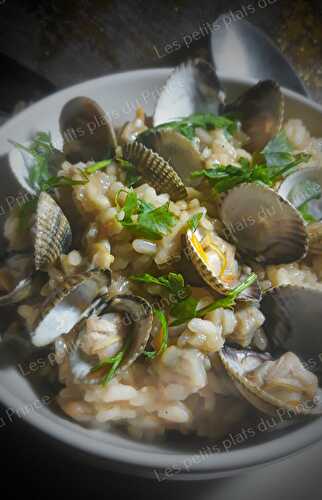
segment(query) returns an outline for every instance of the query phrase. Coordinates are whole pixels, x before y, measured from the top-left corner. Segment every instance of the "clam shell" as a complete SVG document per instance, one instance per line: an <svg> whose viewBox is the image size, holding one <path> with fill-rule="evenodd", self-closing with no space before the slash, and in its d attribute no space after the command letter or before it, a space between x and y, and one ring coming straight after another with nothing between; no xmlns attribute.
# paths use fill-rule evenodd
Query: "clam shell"
<svg viewBox="0 0 322 500"><path fill-rule="evenodd" d="M191 185L196 186L201 183L200 179L191 179L191 173L195 170L200 170L204 168L205 161L201 154L194 146L191 141L179 133L170 128L166 129L153 130L142 133L138 136L137 141L143 143L147 148L151 149L157 153L169 163L180 177L182 181L185 185Z"/></svg>
<svg viewBox="0 0 322 500"><path fill-rule="evenodd" d="M165 159L143 145L135 141L135 142L126 144L123 149L123 155L125 159L133 163L140 174L147 182L155 188L158 193L168 193L171 199L175 201L185 198L187 194L184 184L178 175Z"/></svg>
<svg viewBox="0 0 322 500"><path fill-rule="evenodd" d="M259 388L254 382L247 378L247 373L255 369L258 363L272 360L271 354L265 353L259 353L247 350L239 350L225 345L219 353L220 359L226 371L241 394L247 401L260 411L269 415L279 416L279 410L291 411L293 415L318 415L322 414L322 401L321 397L322 393L321 389L318 390L317 403L313 409L306 408L302 404L297 408L288 405L284 402Z"/></svg>
<svg viewBox="0 0 322 500"><path fill-rule="evenodd" d="M165 85L158 99L154 113L153 121L155 126L180 118L188 116L195 113L210 112L217 115L225 99L225 95L218 78L214 69L209 63L202 59L193 59L181 64L172 72Z"/></svg>
<svg viewBox="0 0 322 500"><path fill-rule="evenodd" d="M19 253L7 256L3 261L1 267L1 281L4 286L6 284L7 291L0 292L0 306L5 306L19 303L26 300L37 293L43 285L46 277L44 273L35 272L33 265L33 256L30 254ZM17 276L16 277L12 283L13 276Z"/></svg>
<svg viewBox="0 0 322 500"><path fill-rule="evenodd" d="M308 198L313 197L320 194L316 191L316 186L322 187L322 167L318 166L308 167L302 168L290 175L282 182L278 190L278 193L292 203L297 208L301 206ZM318 221L312 223L308 223L306 227L309 240L309 252L313 254L322 254L322 222ZM313 199L309 202L310 212L318 219L322 219L322 196L318 199Z"/></svg>
<svg viewBox="0 0 322 500"><path fill-rule="evenodd" d="M227 115L232 116L241 122L243 131L245 132L249 139L248 143L244 146L249 152L262 151L268 142L281 130L284 118L284 98L277 82L269 80L259 82L248 90L232 103L225 106L223 113Z"/></svg>
<svg viewBox="0 0 322 500"><path fill-rule="evenodd" d="M66 103L61 112L59 123L64 142L64 152L68 160L74 163L82 161L85 162L92 160L97 161L110 157L116 148L117 144L115 132L113 127L102 108L92 99L85 97L76 97Z"/></svg>
<svg viewBox="0 0 322 500"><path fill-rule="evenodd" d="M193 234L198 238L199 234L198 227L194 232L189 229L184 238L185 249L184 254L188 256L195 269L204 282L214 290L222 295L226 295L230 293L234 287L228 285L219 277L215 275L213 271L208 265L200 256L192 241L192 236ZM257 281L241 294L238 298L239 300L248 301L259 301L261 297L261 291Z"/></svg>
<svg viewBox="0 0 322 500"><path fill-rule="evenodd" d="M317 365L321 365L322 359L322 334L321 330L322 320L322 290L315 289L296 285L285 285L270 290L264 294L261 304L261 309L266 318L263 328L271 344L270 351L292 351L301 358L307 360L313 359Z"/></svg>
<svg viewBox="0 0 322 500"><path fill-rule="evenodd" d="M34 248L35 266L36 270L47 269L49 265L53 264L61 254L68 252L72 241L72 232L68 221L61 209L51 196L43 191L40 195L37 207L36 218L35 237Z"/></svg>
<svg viewBox="0 0 322 500"><path fill-rule="evenodd" d="M91 310L91 314L93 313L99 317L109 312L115 311L125 313L125 319L131 330L129 334L134 337L125 355L115 374L119 375L127 370L143 352L149 339L152 327L153 315L152 307L144 298L133 295L121 294L108 299L108 295L97 300L96 304ZM97 364L97 359L80 353L79 348L85 326L85 319L83 319L72 329L64 339L65 346L64 347L65 352L68 356L70 367L76 382L95 384L100 382L102 376L91 372L92 368Z"/></svg>
<svg viewBox="0 0 322 500"><path fill-rule="evenodd" d="M111 276L106 272L94 270L72 276L66 279L64 283L50 294L40 306L39 313L32 326L31 336L32 342L35 346L40 347L48 345L61 335L70 331L71 329L88 310L94 299L101 294L106 291L106 287L110 284Z"/></svg>
<svg viewBox="0 0 322 500"><path fill-rule="evenodd" d="M32 276L28 276L20 281L9 293L0 295L0 306L5 306L13 304L16 304L25 300L32 294Z"/></svg>
<svg viewBox="0 0 322 500"><path fill-rule="evenodd" d="M240 251L249 257L262 264L278 264L292 262L305 258L308 247L308 239L303 219L297 210L286 200L270 188L254 183L244 183L229 191L222 203L221 210L221 218L226 228L226 232Z"/></svg>

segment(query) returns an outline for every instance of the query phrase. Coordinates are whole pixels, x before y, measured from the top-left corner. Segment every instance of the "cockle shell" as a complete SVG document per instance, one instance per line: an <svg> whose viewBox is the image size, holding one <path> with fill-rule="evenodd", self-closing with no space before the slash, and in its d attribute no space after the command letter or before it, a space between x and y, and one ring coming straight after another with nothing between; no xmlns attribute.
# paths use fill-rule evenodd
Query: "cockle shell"
<svg viewBox="0 0 322 500"><path fill-rule="evenodd" d="M185 187L181 179L175 171L165 159L155 152L136 141L131 143L126 144L123 149L123 155L125 159L133 163L140 175L152 186L156 189L157 193L168 193L173 201L176 201L185 198L187 194Z"/></svg>

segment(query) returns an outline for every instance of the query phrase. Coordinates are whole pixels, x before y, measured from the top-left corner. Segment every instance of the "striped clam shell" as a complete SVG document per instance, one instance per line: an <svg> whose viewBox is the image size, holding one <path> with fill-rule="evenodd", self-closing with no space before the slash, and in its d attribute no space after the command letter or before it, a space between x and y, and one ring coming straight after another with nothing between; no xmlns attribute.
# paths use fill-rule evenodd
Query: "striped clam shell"
<svg viewBox="0 0 322 500"><path fill-rule="evenodd" d="M165 84L159 97L155 108L153 120L155 126L178 119L178 117L185 117L197 113L204 113L209 112L218 115L225 100L225 94L214 68L206 61L200 58L191 59L179 65L173 70Z"/></svg>
<svg viewBox="0 0 322 500"><path fill-rule="evenodd" d="M43 191L40 195L37 207L35 233L34 250L35 266L36 270L42 270L47 269L49 265L53 264L62 253L66 253L70 247L72 240L72 234L70 225L67 219L61 209L51 196Z"/></svg>
<svg viewBox="0 0 322 500"><path fill-rule="evenodd" d="M125 314L126 324L129 330L128 334L132 336L130 345L122 361L118 367L115 375L118 375L125 372L143 352L150 337L152 327L153 315L152 307L148 301L141 297L134 295L124 294L120 294L109 298L105 296L98 299L95 305L91 310L91 314L95 314L98 318L109 312L119 312ZM96 356L82 355L79 347L83 337L86 333L85 329L86 325L86 319L82 319L64 338L64 345L63 350L67 355L72 374L77 382L93 384L98 384L104 375L100 371L91 373L93 367L98 364L98 360Z"/></svg>
<svg viewBox="0 0 322 500"><path fill-rule="evenodd" d="M310 167L301 168L296 171L287 177L279 186L278 193L292 203L296 208L300 207L307 199L310 208L309 212L317 219L317 222L307 223L306 229L307 231L309 242L309 252L313 254L322 254L322 223L320 220L322 217L322 199L320 195L322 187L322 166L308 166Z"/></svg>
<svg viewBox="0 0 322 500"><path fill-rule="evenodd" d="M219 352L220 359L227 373L242 396L253 406L262 412L269 415L278 415L278 410L291 410L293 415L309 415L313 414L317 415L321 415L322 411L321 396L321 389L318 390L318 402L314 408L310 408L305 405L300 405L296 406L290 405L258 387L255 383L247 377L247 374L256 368L260 363L273 360L272 356L268 353L260 353L248 350L239 350L229 346L225 345Z"/></svg>
<svg viewBox="0 0 322 500"><path fill-rule="evenodd" d="M125 159L133 163L141 176L152 186L156 189L157 193L168 193L173 201L176 201L185 198L187 194L185 187L181 179L167 161L158 154L137 141L126 144L123 149L123 155Z"/></svg>
<svg viewBox="0 0 322 500"><path fill-rule="evenodd" d="M270 80L265 80L259 82L244 93L236 100L229 104L225 105L223 113L238 119L241 123L243 132L250 138L244 148L251 152L262 151L268 142L281 130L284 119L284 110L285 106L284 97L277 82Z"/></svg>
<svg viewBox="0 0 322 500"><path fill-rule="evenodd" d="M194 243L194 238L201 239L201 236L197 228L194 232L189 229L184 238L185 250L184 254L187 254L194 267L202 279L207 285L220 294L225 295L229 294L236 285L236 282L233 286L226 283L217 276L215 275L213 271L200 255ZM238 299L244 301L259 301L261 297L261 290L257 281L252 285L239 296Z"/></svg>
<svg viewBox="0 0 322 500"><path fill-rule="evenodd" d="M59 121L60 129L64 142L63 150L68 160L73 163L91 161L89 160L99 161L112 155L117 145L116 135L113 127L104 111L97 102L87 97L75 97L66 103L61 112Z"/></svg>
<svg viewBox="0 0 322 500"><path fill-rule="evenodd" d="M92 270L69 277L46 298L39 308L39 312L31 328L31 335L32 343L38 347L48 345L61 335L67 333L79 320L84 315L89 311L94 299L106 292L111 280L110 273L97 270Z"/></svg>
<svg viewBox="0 0 322 500"><path fill-rule="evenodd" d="M166 128L156 129L158 130L149 130L139 135L137 140L143 144L148 148L156 152L170 164L185 185L196 186L201 183L200 179L192 179L191 175L193 171L203 169L205 165L205 161L203 157L190 140L180 133L170 128Z"/></svg>
<svg viewBox="0 0 322 500"><path fill-rule="evenodd" d="M322 342L321 328L322 320L322 290L299 285L283 285L272 289L266 292L263 296L261 304L261 309L266 318L263 328L270 343L270 351L292 351L302 359L307 360L313 359L321 364Z"/></svg>
<svg viewBox="0 0 322 500"><path fill-rule="evenodd" d="M303 218L291 204L272 189L255 183L245 183L239 185L228 192L221 206L221 219L230 238L240 252L262 264L279 264L292 262L300 260L306 256L308 249L308 239Z"/></svg>

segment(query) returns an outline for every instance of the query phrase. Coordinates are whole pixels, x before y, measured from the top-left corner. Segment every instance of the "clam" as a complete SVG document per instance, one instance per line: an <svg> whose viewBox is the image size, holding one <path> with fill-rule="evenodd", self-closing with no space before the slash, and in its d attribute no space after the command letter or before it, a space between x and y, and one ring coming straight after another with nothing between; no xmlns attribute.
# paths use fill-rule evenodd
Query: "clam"
<svg viewBox="0 0 322 500"><path fill-rule="evenodd" d="M196 185L201 181L198 179L191 180L191 173L195 170L201 170L204 166L205 161L201 154L196 148L191 141L181 134L169 128L163 128L161 129L151 129L139 135L137 140L145 146L157 153L171 165L182 181L186 185Z"/></svg>
<svg viewBox="0 0 322 500"><path fill-rule="evenodd" d="M244 183L230 190L224 199L221 206L221 217L226 229L226 232L240 251L251 259L263 264L277 264L293 262L304 258L307 252L308 244L308 239L303 219L297 210L286 200L272 189L256 183Z"/></svg>
<svg viewBox="0 0 322 500"><path fill-rule="evenodd" d="M67 333L76 324L89 308L95 298L104 293L109 285L111 278L109 273L94 270L71 276L66 279L64 283L52 292L39 307L39 312L31 328L31 338L32 342L35 346L40 347L48 345L61 335Z"/></svg>
<svg viewBox="0 0 322 500"><path fill-rule="evenodd" d="M61 209L52 197L44 191L39 195L35 217L35 221L31 229L32 239L30 253L16 253L4 261L3 266L0 270L0 289L2 288L3 292L0 296L0 306L13 304L21 302L36 294L44 283L44 274L39 271L46 271L50 265L54 264L61 254L65 253L69 250L72 239L71 229L69 223Z"/></svg>
<svg viewBox="0 0 322 500"><path fill-rule="evenodd" d="M322 415L322 390L318 387L316 375L306 370L295 354L288 352L275 361L269 353L260 353L248 350L239 350L226 345L219 353L221 361L232 381L243 397L262 412L271 415L284 415L285 413L289 416L304 415Z"/></svg>
<svg viewBox="0 0 322 500"><path fill-rule="evenodd" d="M178 66L169 77L157 102L154 114L154 127L162 124L185 117L195 113L212 113L216 115L221 114L235 118L241 123L243 132L247 135L248 141L245 147L251 152L262 151L266 145L281 129L284 117L284 98L277 82L270 80L261 81L249 89L234 101L230 103L226 103L226 97L219 79L214 68L202 59L194 59Z"/></svg>
<svg viewBox="0 0 322 500"><path fill-rule="evenodd" d="M126 144L123 149L123 155L125 159L133 163L141 176L155 188L158 193L168 193L173 201L185 198L187 195L186 189L180 177L167 161L158 154L137 141Z"/></svg>
<svg viewBox="0 0 322 500"><path fill-rule="evenodd" d="M59 206L52 197L45 192L42 192L39 197L36 214L34 250L35 266L35 270L46 269L50 265L54 263L60 255L67 252L71 246L72 238L71 228L67 219Z"/></svg>
<svg viewBox="0 0 322 500"><path fill-rule="evenodd" d="M281 184L278 190L279 194L288 200L298 209L306 205L311 220L308 221L306 228L309 241L309 251L313 254L321 254L322 252L322 191L322 166L313 166L300 169L287 177Z"/></svg>
<svg viewBox="0 0 322 500"><path fill-rule="evenodd" d="M322 316L322 291L317 289L293 285L284 285L270 290L264 294L261 304L262 311L267 318L263 326L271 345L269 349L273 352L292 351L306 361L311 359L320 364L322 360L322 336L321 332Z"/></svg>
<svg viewBox="0 0 322 500"><path fill-rule="evenodd" d="M181 64L172 72L165 85L159 97L154 113L153 122L154 126L172 121L196 113L210 112L216 115L219 113L225 99L225 95L215 71L213 67L203 59L194 59Z"/></svg>
<svg viewBox="0 0 322 500"><path fill-rule="evenodd" d="M21 302L29 297L32 292L32 278L33 266L32 257L28 254L16 254L9 257L3 261L3 267L0 268L0 306L4 306Z"/></svg>
<svg viewBox="0 0 322 500"><path fill-rule="evenodd" d="M229 294L238 284L242 279L237 260L235 258L235 250L232 245L222 239L212 231L205 230L199 226L195 231L188 229L184 239L185 251L197 272L205 283L217 292L223 295ZM256 301L260 300L261 294L260 288L257 281L239 296L239 300Z"/></svg>
<svg viewBox="0 0 322 500"><path fill-rule="evenodd" d="M248 141L245 148L252 153L258 151L262 151L266 145L282 128L284 117L284 99L279 86L275 81L269 80L259 82L244 93L236 100L230 104L224 106L223 114L230 116L240 121L243 131L248 137Z"/></svg>
<svg viewBox="0 0 322 500"><path fill-rule="evenodd" d="M66 103L61 112L60 119L60 129L64 142L64 152L68 160L74 163L81 161L86 162L91 160L98 161L111 156L117 145L116 137L114 129L103 110L96 102L89 98L85 97L76 97Z"/></svg>
<svg viewBox="0 0 322 500"><path fill-rule="evenodd" d="M146 300L139 296L122 294L116 295L109 299L108 296L101 297L91 309L91 313L87 318L80 321L63 339L63 350L59 339L56 348L66 356L73 376L76 382L85 383L99 383L106 374L107 365L97 370L93 369L108 357L117 355L123 348L124 354L114 374L118 375L126 371L144 351L151 333L153 317L152 307ZM94 330L95 340L99 331L99 348L94 347L91 337Z"/></svg>

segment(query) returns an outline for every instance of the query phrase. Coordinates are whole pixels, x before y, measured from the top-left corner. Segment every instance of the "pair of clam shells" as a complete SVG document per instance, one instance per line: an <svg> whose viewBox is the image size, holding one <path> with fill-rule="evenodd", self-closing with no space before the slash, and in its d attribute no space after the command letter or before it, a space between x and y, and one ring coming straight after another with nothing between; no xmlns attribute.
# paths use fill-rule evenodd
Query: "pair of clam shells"
<svg viewBox="0 0 322 500"><path fill-rule="evenodd" d="M242 396L262 412L272 415L276 415L279 409L290 411L290 415L322 415L322 389L318 388L314 403L310 401L303 401L304 404L293 405L264 390L247 376L253 369L268 361L272 361L284 353L289 352L295 353L306 367L320 377L321 373L321 356L322 348L321 323L322 316L321 311L322 291L301 286L291 285L276 287L264 294L261 304L261 309L266 318L263 327L269 341L269 353L260 353L252 350L240 349L226 344L219 354L223 366Z"/></svg>
<svg viewBox="0 0 322 500"><path fill-rule="evenodd" d="M8 305L18 303L30 297L33 293L39 280L40 271L46 271L50 265L56 262L60 255L68 252L72 242L72 233L70 225L67 219L59 206L53 198L47 192L42 192L39 197L36 210L34 226L32 230L33 242L33 253L30 257L31 263L28 274L19 281L9 293L0 295L0 305Z"/></svg>

